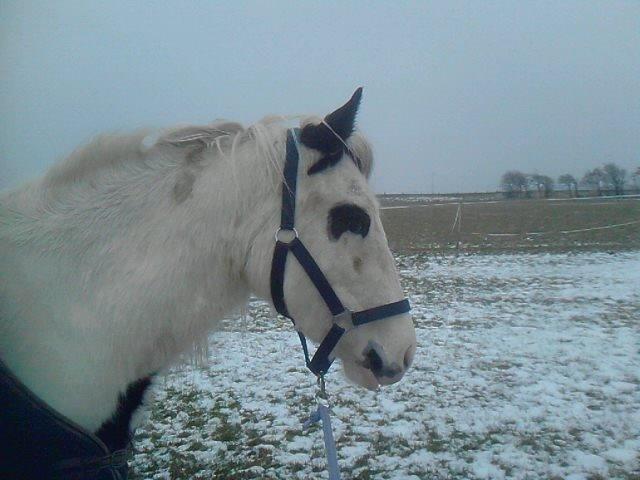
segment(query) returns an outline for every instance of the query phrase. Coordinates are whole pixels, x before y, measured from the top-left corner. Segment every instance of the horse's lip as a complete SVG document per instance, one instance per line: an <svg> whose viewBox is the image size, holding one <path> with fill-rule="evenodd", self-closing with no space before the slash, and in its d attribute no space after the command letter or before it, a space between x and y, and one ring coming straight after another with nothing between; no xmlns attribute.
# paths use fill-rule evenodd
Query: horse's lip
<svg viewBox="0 0 640 480"><path fill-rule="evenodd" d="M360 383L360 385L367 389L371 391L380 391L381 384L377 377L368 368L363 365L364 362L357 362L355 363L364 370L364 374L366 381L365 383Z"/></svg>
<svg viewBox="0 0 640 480"><path fill-rule="evenodd" d="M400 381L403 377L405 372L401 372L397 375L392 377L381 376L380 378L376 376L372 372L369 367L369 360L365 359L354 362L361 368L366 371L366 376L371 378L376 385L375 387L370 387L369 385L365 385L365 388L372 390L380 390L381 387L391 385L396 383Z"/></svg>
<svg viewBox="0 0 640 480"><path fill-rule="evenodd" d="M373 382L362 385L365 388L370 391L374 391L375 392L380 391L382 385L377 381L373 375L371 376L375 379Z"/></svg>
<svg viewBox="0 0 640 480"><path fill-rule="evenodd" d="M404 376L404 372L402 372L394 377L384 377L380 379L377 379L379 383L380 387L385 386L391 385L399 382Z"/></svg>

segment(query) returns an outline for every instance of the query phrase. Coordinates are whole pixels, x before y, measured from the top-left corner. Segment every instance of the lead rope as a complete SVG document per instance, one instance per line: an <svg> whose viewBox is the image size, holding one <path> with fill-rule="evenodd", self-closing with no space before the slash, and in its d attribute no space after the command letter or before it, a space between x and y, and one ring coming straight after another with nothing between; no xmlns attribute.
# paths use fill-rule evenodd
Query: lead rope
<svg viewBox="0 0 640 480"><path fill-rule="evenodd" d="M317 376L317 382L318 388L316 392L317 409L311 415L303 424L303 429L309 429L314 424L320 421L322 425L329 477L329 480L339 480L341 479L337 457L337 452L333 435L330 414L330 406L327 393L326 392L324 374Z"/></svg>

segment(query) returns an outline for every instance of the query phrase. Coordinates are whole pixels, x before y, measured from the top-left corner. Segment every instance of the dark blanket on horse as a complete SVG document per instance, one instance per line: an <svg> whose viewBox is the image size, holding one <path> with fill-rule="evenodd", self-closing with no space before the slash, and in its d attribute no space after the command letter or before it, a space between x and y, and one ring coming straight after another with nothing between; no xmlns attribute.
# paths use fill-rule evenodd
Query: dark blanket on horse
<svg viewBox="0 0 640 480"><path fill-rule="evenodd" d="M123 480L127 478L127 449L113 452L97 437L50 408L14 376L0 360L0 479L109 480Z"/></svg>

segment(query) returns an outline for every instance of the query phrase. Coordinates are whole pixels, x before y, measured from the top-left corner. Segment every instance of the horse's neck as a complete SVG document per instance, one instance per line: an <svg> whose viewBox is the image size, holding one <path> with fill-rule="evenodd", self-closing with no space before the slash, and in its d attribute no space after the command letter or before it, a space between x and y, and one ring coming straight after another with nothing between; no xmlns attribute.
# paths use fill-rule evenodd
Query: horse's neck
<svg viewBox="0 0 640 480"><path fill-rule="evenodd" d="M114 411L118 396L130 383L166 367L179 355L206 336L220 318L245 301L249 291L242 271L258 224L264 223L264 186L258 189L257 173L242 172L242 168L250 168L250 162L246 161L233 170L202 171L202 178L196 178L187 197L174 194L181 172L143 176L134 184L119 186L117 193L98 189L93 196L86 196L82 205L66 206L65 212L55 212L55 218L43 216L37 225L26 228L34 237L32 248L14 246L4 254L1 276L6 283L0 293L8 302L0 312L6 335L0 342L0 354L23 381L48 403L85 427L95 430ZM47 241L56 246L42 255L43 246Z"/></svg>

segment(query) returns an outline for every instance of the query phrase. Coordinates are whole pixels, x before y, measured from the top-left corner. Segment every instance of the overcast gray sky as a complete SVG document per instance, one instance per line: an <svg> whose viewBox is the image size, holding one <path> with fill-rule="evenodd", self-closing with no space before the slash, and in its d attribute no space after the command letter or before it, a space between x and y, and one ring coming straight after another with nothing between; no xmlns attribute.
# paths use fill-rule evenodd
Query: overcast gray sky
<svg viewBox="0 0 640 480"><path fill-rule="evenodd" d="M373 182L378 192L431 192L432 180L437 192L494 190L503 171L511 168L557 176L566 172L579 176L587 169L612 160L631 170L640 164L640 1L522 2L518 1L470 2L212 2L51 1L0 0L0 188L11 186L39 174L78 145L99 132L227 118L250 124L267 114L327 113L344 102L359 84L365 87L359 124L374 144L377 161Z"/></svg>

